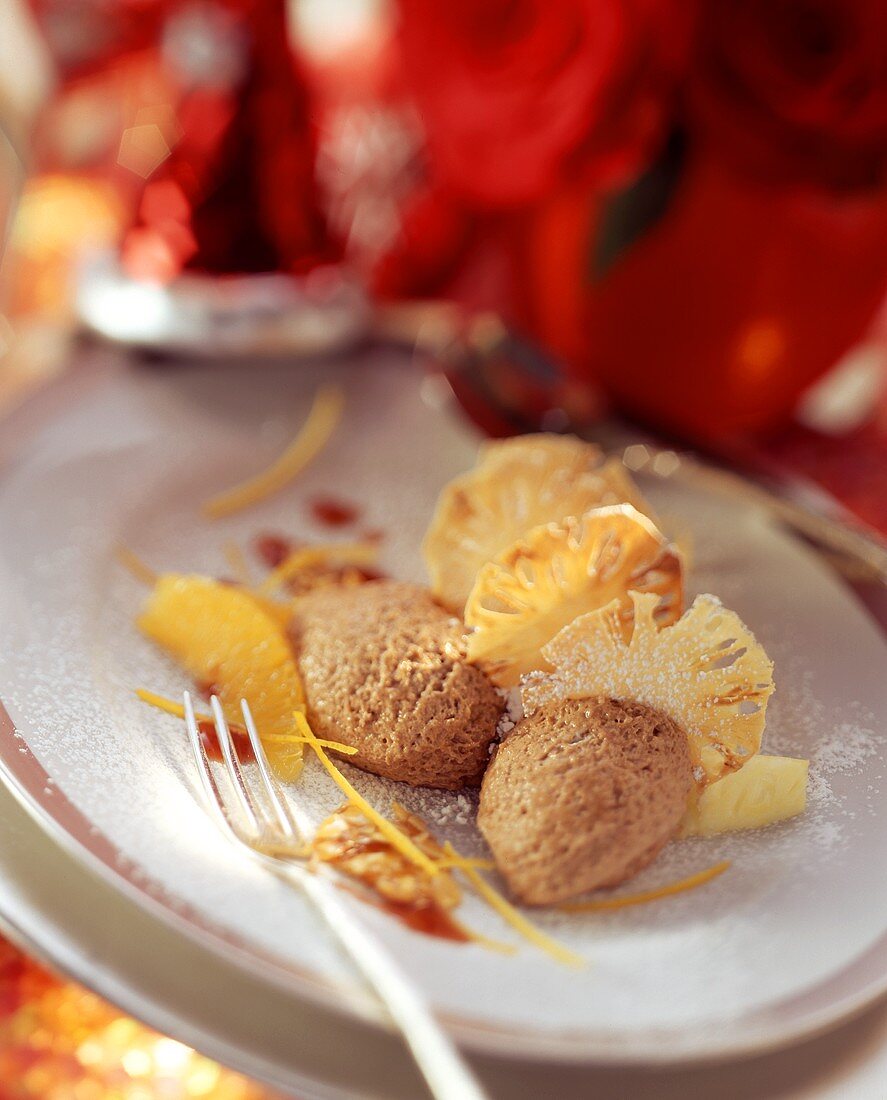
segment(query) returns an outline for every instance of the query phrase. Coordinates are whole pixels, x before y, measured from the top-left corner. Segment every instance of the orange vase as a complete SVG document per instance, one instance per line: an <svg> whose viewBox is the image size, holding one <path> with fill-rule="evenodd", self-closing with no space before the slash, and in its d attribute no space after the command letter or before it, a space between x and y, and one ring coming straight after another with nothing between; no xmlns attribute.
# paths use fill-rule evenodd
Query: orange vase
<svg viewBox="0 0 887 1100"><path fill-rule="evenodd" d="M864 334L887 291L887 195L790 190L739 179L703 153L693 154L665 215L621 253L588 293L587 356L577 368L579 374L602 385L615 404L644 421L686 436L712 440L775 427L788 419L801 393L832 366Z"/></svg>

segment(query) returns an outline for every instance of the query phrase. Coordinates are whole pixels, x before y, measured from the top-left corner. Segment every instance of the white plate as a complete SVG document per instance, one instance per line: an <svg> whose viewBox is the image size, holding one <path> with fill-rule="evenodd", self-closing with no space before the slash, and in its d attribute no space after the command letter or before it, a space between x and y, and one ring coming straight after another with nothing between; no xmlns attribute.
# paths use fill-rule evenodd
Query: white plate
<svg viewBox="0 0 887 1100"><path fill-rule="evenodd" d="M406 1049L385 1034L282 991L180 935L65 854L0 783L0 872L3 932L147 1023L212 1057L305 1100L414 1100L424 1093ZM716 1096L770 1098L791 1096L811 1100L882 1100L887 1061L887 1001L883 1001L850 1023L791 1048L743 1062L675 1069L564 1066L474 1055L471 1060L490 1096L504 1100L537 1100L541 1096L555 1096L560 1100L584 1100L597 1096L653 1100Z"/></svg>
<svg viewBox="0 0 887 1100"><path fill-rule="evenodd" d="M476 440L466 427L422 398L418 378L403 369L364 363L349 368L87 372L2 439L10 459L0 489L0 611L7 635L0 659L0 692L20 737L0 736L0 760L8 777L81 853L90 852L118 885L227 957L272 976L293 991L371 1014L371 1006L302 899L238 860L199 807L179 723L144 709L131 694L136 685L176 692L184 681L130 626L141 592L114 564L113 548L123 540L158 568L224 570L222 543L273 525L301 537L329 537L306 521L304 497L330 491L365 504L367 524L388 530L387 565L397 575L419 577L418 543L439 485L470 462ZM412 972L461 1041L474 1048L577 1060L671 1060L714 1057L785 1042L859 1008L887 986L887 884L876 869L885 866L887 835L877 793L884 773L885 746L875 734L887 714L884 641L851 597L816 562L756 516L717 499L668 491L654 502L694 536L696 560L693 588L717 592L748 621L776 660L778 686L767 736L770 750L814 757L811 811L799 821L756 834L673 845L636 884L657 884L730 855L734 868L703 890L649 907L582 919L540 914L538 921L591 960L580 974L565 970L525 947L512 959L415 935L370 909L362 912ZM210 527L197 516L198 501L271 458L295 429L318 382L333 374L349 386L348 414L335 442L295 488L247 515ZM397 791L462 848L479 851L468 798ZM339 800L335 789L310 765L299 793L318 818ZM471 925L500 938L509 933L481 905L468 902L463 913ZM395 786L354 772L363 791L383 806Z"/></svg>

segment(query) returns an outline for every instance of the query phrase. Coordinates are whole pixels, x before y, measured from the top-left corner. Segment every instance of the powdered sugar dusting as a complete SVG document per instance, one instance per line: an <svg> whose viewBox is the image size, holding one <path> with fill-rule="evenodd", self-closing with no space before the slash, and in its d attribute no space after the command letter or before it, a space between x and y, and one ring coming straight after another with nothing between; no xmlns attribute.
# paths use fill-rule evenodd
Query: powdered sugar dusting
<svg viewBox="0 0 887 1100"><path fill-rule="evenodd" d="M869 761L877 757L879 749L879 740L874 731L845 722L836 726L832 739L818 746L811 761L813 767L824 775L839 773L847 775L863 770Z"/></svg>
<svg viewBox="0 0 887 1100"><path fill-rule="evenodd" d="M97 405L87 393L68 413L61 431L38 434L0 490L0 608L6 637L0 652L0 692L29 746L53 779L50 809L67 796L120 852L120 867L162 893L167 905L299 970L350 983L353 975L301 896L239 859L201 807L180 721L147 709L132 693L139 685L175 695L185 684L177 670L138 636L131 622L140 587L113 565L113 547L122 540L158 569L226 570L221 545L270 527L308 538L329 538L305 521L299 499L348 486L348 497L366 501L368 521L389 531L382 568L410 580L421 576L418 544L440 483L469 463L474 447L466 432L419 410L418 377L374 368L339 372L354 397L336 444L308 469L298 489L214 528L198 521L196 503L271 456L257 451L261 425L276 424L269 452L294 430L319 381L338 377L336 366L280 373L251 372L220 394L216 372L115 373ZM749 1015L824 982L866 951L884 932L887 886L872 870L887 863L882 797L887 751L881 734L887 714L886 649L851 599L793 547L737 506L668 489L653 505L687 520L696 546L695 590L715 592L746 621L775 661L777 690L768 708L764 750L811 758L809 809L803 817L757 832L674 843L628 889L658 885L728 857L731 871L701 889L660 904L589 917L534 912L534 920L594 962L584 972L567 972L523 947L514 959L422 937L369 910L364 915L440 1011L526 1032L633 1036L644 1030L695 1035L710 1049L719 1033L736 1037ZM383 811L395 797L468 855L485 853L475 822L477 794L409 790L342 765L361 792ZM316 821L341 802L341 793L310 759L294 796ZM471 927L500 940L511 935L488 909L469 896L461 914ZM1 750L11 771L25 758L13 740ZM501 733L521 715L508 704ZM279 394L293 395L284 417Z"/></svg>
<svg viewBox="0 0 887 1100"><path fill-rule="evenodd" d="M669 715L688 733L694 762L712 776L720 775L726 762L741 761L759 748L767 701L773 689L771 661L737 614L724 608L716 596L701 595L676 623L660 629L655 619L657 595L632 593L634 605L631 637L624 640L618 603L580 617L558 634L542 651L555 672L528 676L522 688L523 704L528 711L554 700L600 695L647 704Z"/></svg>
<svg viewBox="0 0 887 1100"><path fill-rule="evenodd" d="M510 733L521 719L524 713L521 697L520 688L516 686L506 689L501 687L497 690L504 703L504 709L497 725L497 739L501 741Z"/></svg>

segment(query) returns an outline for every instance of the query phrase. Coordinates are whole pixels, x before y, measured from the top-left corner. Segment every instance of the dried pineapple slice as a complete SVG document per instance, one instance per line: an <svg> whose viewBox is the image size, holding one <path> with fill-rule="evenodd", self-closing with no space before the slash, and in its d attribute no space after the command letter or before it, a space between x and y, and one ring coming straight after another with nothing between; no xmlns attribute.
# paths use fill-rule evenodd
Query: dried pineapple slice
<svg viewBox="0 0 887 1100"><path fill-rule="evenodd" d="M522 702L527 713L548 701L601 695L644 703L667 714L687 732L698 780L707 783L741 767L760 747L767 701L773 690L772 664L761 646L735 613L726 609L713 595L699 595L690 609L673 625L660 629L655 618L659 597L652 593L630 593L634 604L634 626L629 642L624 639L624 621L618 601L582 616L564 629L543 650L543 657L556 669L552 674L534 673L525 679L522 689Z"/></svg>
<svg viewBox="0 0 887 1100"><path fill-rule="evenodd" d="M623 503L629 503L656 522L652 509L641 493L623 462L615 457L606 458L603 452L597 445L580 440L575 436L550 433L537 433L496 440L488 440L479 446L477 466L492 471L500 466L503 470L537 465L554 468L567 466L579 473L589 470L606 479L606 493L613 499L602 499L592 507L597 507ZM561 515L579 515L578 510Z"/></svg>
<svg viewBox="0 0 887 1100"><path fill-rule="evenodd" d="M484 444L476 467L448 484L442 492L423 544L423 555L435 595L450 608L461 613L480 568L528 531L539 525L581 515L595 507L629 502L648 515L649 509L621 463L614 459L604 461L600 448L571 437L540 434Z"/></svg>
<svg viewBox="0 0 887 1100"><path fill-rule="evenodd" d="M162 575L138 618L138 626L145 635L172 655L196 681L210 685L219 696L228 720L241 724L240 699L248 699L259 730L263 736L292 733L293 711L304 705L304 694L292 651L281 621L266 606L244 590L200 576ZM296 778L301 768L302 749L268 740L265 746L271 763L282 778Z"/></svg>
<svg viewBox="0 0 887 1100"><path fill-rule="evenodd" d="M478 446L477 465L491 465L501 461L515 461L519 463L553 461L561 465L578 461L584 463L589 461L598 466L604 454L597 445L580 440L576 436L541 432L499 439L486 440Z"/></svg>
<svg viewBox="0 0 887 1100"><path fill-rule="evenodd" d="M538 526L480 570L465 609L465 624L475 629L468 639L468 658L483 664L491 678L500 686L512 686L528 671L549 668L540 651L563 628L580 615L618 600L625 638L630 637L634 605L628 591L653 592L660 597L654 617L661 626L676 621L683 609L682 560L652 523L629 504L593 510L580 518Z"/></svg>
<svg viewBox="0 0 887 1100"><path fill-rule="evenodd" d="M724 832L763 827L801 814L805 811L809 761L802 759L757 755L751 759L739 770L706 787L688 810L682 826L682 835L712 836Z"/></svg>

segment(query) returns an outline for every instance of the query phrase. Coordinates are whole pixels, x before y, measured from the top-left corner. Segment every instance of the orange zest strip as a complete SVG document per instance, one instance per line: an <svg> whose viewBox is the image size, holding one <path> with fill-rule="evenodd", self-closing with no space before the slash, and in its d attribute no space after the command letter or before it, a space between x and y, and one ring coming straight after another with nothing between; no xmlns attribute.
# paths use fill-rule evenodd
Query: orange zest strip
<svg viewBox="0 0 887 1100"><path fill-rule="evenodd" d="M304 570L318 564L328 564L332 563L362 565L373 565L378 559L378 547L372 543L354 543L333 544L303 548L295 551L270 573L257 590L260 594L267 595Z"/></svg>
<svg viewBox="0 0 887 1100"><path fill-rule="evenodd" d="M563 904L558 907L561 911L573 913L595 912L616 910L672 896L698 887L719 876L731 866L731 860L725 860L685 878L663 886L634 894L588 902Z"/></svg>
<svg viewBox="0 0 887 1100"><path fill-rule="evenodd" d="M153 570L137 555L124 545L119 545L115 551L115 558L135 579L148 586L154 587L159 575Z"/></svg>
<svg viewBox="0 0 887 1100"><path fill-rule="evenodd" d="M136 689L135 693L140 700L166 713L182 719L185 717L183 705L167 698L159 694L142 689ZM195 712L195 718L199 721L214 721L209 715Z"/></svg>
<svg viewBox="0 0 887 1100"><path fill-rule="evenodd" d="M329 758L311 728L304 714L296 710L294 717L297 726L325 769L347 797L379 830L395 849L411 862L431 876L439 874L439 867L419 847L390 821L372 807L347 780Z"/></svg>
<svg viewBox="0 0 887 1100"><path fill-rule="evenodd" d="M340 420L344 404L344 394L340 387L326 385L318 391L306 421L296 438L277 460L265 471L212 498L203 505L202 512L207 518L216 519L233 514L254 504L281 490L312 461L328 441Z"/></svg>
<svg viewBox="0 0 887 1100"><path fill-rule="evenodd" d="M494 870L496 865L493 860L463 857L453 851L444 856L435 856L435 862L441 870L455 869L462 866L472 866L479 869ZM391 806L393 811L399 815L410 816L410 811L396 800L392 799Z"/></svg>
<svg viewBox="0 0 887 1100"><path fill-rule="evenodd" d="M142 701L164 712L184 720L184 710L183 705L158 694L142 689L137 689L135 693ZM300 744L306 744L310 743L306 737L293 734L266 734L261 739L263 743L270 742ZM325 748L335 751L344 755L355 755L358 750L343 743L322 739L317 739L319 744ZM214 724L214 719L208 714L194 712L198 722L209 722Z"/></svg>
<svg viewBox="0 0 887 1100"><path fill-rule="evenodd" d="M529 942L560 963L575 968L580 968L586 965L587 960L566 948L537 928L519 912L480 875L477 870L466 861L462 861L458 868L484 900L513 928ZM443 847L448 857L463 860L448 841Z"/></svg>
<svg viewBox="0 0 887 1100"><path fill-rule="evenodd" d="M459 920L458 925L465 933L468 937L469 941L494 952L507 956L513 956L517 954L517 949L513 944L507 943L490 938L466 926Z"/></svg>
<svg viewBox="0 0 887 1100"><path fill-rule="evenodd" d="M317 743L324 748L347 756L356 755L359 750L351 746L332 740L316 738ZM291 734L267 734L262 738L263 742L269 742L303 744L311 744L307 737Z"/></svg>

